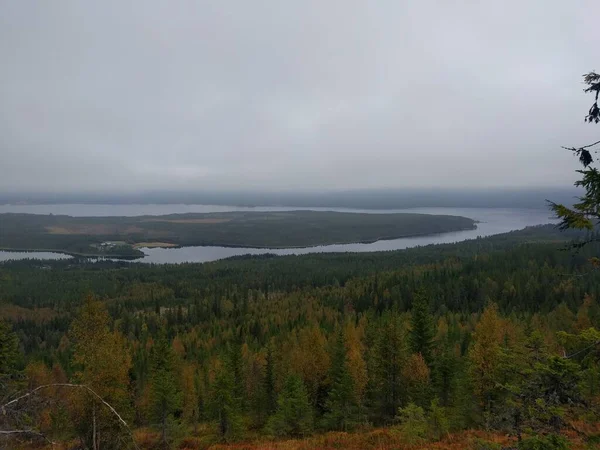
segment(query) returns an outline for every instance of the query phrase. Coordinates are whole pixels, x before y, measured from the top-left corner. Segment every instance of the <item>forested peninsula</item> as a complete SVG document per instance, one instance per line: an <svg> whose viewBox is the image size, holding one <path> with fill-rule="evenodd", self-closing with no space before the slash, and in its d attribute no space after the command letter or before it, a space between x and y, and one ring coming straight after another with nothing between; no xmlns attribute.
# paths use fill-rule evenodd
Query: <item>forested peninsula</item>
<svg viewBox="0 0 600 450"><path fill-rule="evenodd" d="M17 214L11 213L0 214L0 248L10 250L50 250L85 256L142 257L143 253L138 248L146 246L212 246L274 248L307 247L323 245L365 242L473 229L477 227L474 220L460 216L399 213L383 214L349 213L322 211L286 211L282 212L237 212L124 217L75 217L60 215Z"/></svg>

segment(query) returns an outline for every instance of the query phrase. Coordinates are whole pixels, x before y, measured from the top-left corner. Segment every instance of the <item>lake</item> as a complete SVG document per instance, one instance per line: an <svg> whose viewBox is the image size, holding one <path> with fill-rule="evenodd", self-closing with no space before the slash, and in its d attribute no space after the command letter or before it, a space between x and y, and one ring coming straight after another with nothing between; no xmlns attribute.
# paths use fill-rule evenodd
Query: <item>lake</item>
<svg viewBox="0 0 600 450"><path fill-rule="evenodd" d="M476 229L425 236L378 241L371 243L342 244L301 248L277 249L262 249L206 246L202 247L160 248L142 248L145 256L134 261L140 263L159 263L208 262L233 256L249 254L255 255L269 253L280 255L332 252L364 252L397 250L411 247L442 243L450 243L508 232L530 226L555 222L550 211L542 209L470 208L422 208L379 210L372 210L341 208L256 207L255 208L214 205L185 205L181 204L147 205L96 205L58 204L56 205L0 205L0 212L15 212L45 214L62 214L74 216L121 216L158 215L196 212L200 213L238 211L280 211L305 210L374 213L393 213L398 212L457 215L471 218L479 222ZM0 260L35 258L40 259L60 259L69 257L60 253L44 252L10 252L0 251Z"/></svg>

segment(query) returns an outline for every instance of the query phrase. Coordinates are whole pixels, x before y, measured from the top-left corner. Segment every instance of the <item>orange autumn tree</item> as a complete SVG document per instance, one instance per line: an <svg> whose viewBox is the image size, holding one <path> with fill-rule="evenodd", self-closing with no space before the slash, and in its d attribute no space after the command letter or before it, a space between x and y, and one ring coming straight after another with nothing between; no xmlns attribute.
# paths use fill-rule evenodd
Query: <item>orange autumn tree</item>
<svg viewBox="0 0 600 450"><path fill-rule="evenodd" d="M131 367L131 358L124 338L119 332L110 330L110 317L103 303L90 296L86 300L80 312L71 325L70 333L74 344L73 363L76 368L75 381L88 387L94 391L115 409L122 418L131 416L131 400L129 390L129 371ZM97 398L86 391L82 390L75 395L73 409L73 420L80 436L87 446L94 450L123 448L129 440L128 434L116 416Z"/></svg>
<svg viewBox="0 0 600 450"><path fill-rule="evenodd" d="M492 302L483 312L476 326L473 335L473 343L469 351L470 372L472 379L474 392L484 412L489 412L496 397L496 390L498 372L501 366L502 354L503 319L499 316L497 305Z"/></svg>

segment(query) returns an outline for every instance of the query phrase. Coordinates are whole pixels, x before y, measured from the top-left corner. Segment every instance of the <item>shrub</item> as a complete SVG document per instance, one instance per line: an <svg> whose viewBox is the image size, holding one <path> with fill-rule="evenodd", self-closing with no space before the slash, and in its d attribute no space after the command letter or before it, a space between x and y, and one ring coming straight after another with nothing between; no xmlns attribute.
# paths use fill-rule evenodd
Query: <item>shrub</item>
<svg viewBox="0 0 600 450"><path fill-rule="evenodd" d="M556 435L549 435L547 436L534 436L526 438L522 440L518 447L519 450L569 450L570 447L567 440L564 437Z"/></svg>
<svg viewBox="0 0 600 450"><path fill-rule="evenodd" d="M410 443L415 443L425 439L428 429L428 423L423 409L413 403L409 403L405 408L400 408L398 418L400 421L400 429L406 441Z"/></svg>

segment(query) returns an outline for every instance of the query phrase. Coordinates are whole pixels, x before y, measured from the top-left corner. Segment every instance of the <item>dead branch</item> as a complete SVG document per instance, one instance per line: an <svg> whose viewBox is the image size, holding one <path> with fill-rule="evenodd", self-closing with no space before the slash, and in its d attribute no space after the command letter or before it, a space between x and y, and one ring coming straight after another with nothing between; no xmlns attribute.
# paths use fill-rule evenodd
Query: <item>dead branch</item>
<svg viewBox="0 0 600 450"><path fill-rule="evenodd" d="M116 409L105 400L96 392L88 386L86 385L70 383L53 383L39 386L32 390L0 406L0 412L5 416L7 408L18 403L19 402L24 399L30 397L39 391L44 389L56 387L65 387L85 390L98 400L109 409L114 416L118 418L119 422L124 426L131 438L136 449L139 449L136 442L132 431L127 423L116 410ZM43 437L47 440L42 434L31 430L10 430L6 431L0 431L0 434L12 434L23 433L36 434Z"/></svg>

